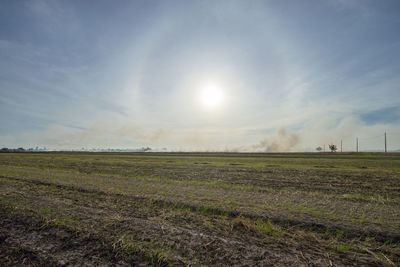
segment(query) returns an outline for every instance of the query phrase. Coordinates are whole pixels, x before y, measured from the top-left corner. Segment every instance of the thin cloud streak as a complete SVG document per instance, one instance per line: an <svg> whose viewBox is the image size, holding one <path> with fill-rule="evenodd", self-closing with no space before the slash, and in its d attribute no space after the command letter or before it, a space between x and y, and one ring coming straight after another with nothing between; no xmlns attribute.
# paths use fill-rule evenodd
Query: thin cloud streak
<svg viewBox="0 0 400 267"><path fill-rule="evenodd" d="M290 3L283 1L222 2L208 1L181 2L173 6L168 2L120 2L113 4L99 2L95 7L80 3L42 0L24 3L4 2L0 11L0 113L0 137L4 146L16 146L41 144L54 147L133 147L145 145L185 150L220 150L241 147L254 151L279 150L291 151L308 149L332 139L361 134L374 135L380 131L396 132L398 127L394 120L379 119L372 125L362 118L363 114L400 106L399 76L400 64L398 29L400 25L396 12L399 8L398 2L390 1L380 4L367 1L338 1ZM226 97L221 106L212 111L199 104L199 92L210 82L220 87ZM286 129L288 135L280 137L289 140L273 143L280 128ZM290 133L299 136L292 145L282 145L290 142ZM400 146L398 138L392 140L393 147ZM268 129L269 134L262 133L261 129ZM21 21L32 21L28 25Z"/></svg>

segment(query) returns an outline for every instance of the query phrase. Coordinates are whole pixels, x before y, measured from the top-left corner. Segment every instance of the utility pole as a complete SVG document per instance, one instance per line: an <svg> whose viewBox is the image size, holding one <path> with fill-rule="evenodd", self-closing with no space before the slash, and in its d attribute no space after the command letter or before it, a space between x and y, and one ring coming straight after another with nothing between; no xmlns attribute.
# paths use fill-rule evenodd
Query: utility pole
<svg viewBox="0 0 400 267"><path fill-rule="evenodd" d="M325 143L324 145L324 153L325 151Z"/></svg>
<svg viewBox="0 0 400 267"><path fill-rule="evenodd" d="M358 152L358 136L356 139L356 152Z"/></svg>
<svg viewBox="0 0 400 267"><path fill-rule="evenodd" d="M387 153L387 144L386 131L384 134L384 139L385 153Z"/></svg>
<svg viewBox="0 0 400 267"><path fill-rule="evenodd" d="M342 139L341 142L341 152L343 152L342 147Z"/></svg>

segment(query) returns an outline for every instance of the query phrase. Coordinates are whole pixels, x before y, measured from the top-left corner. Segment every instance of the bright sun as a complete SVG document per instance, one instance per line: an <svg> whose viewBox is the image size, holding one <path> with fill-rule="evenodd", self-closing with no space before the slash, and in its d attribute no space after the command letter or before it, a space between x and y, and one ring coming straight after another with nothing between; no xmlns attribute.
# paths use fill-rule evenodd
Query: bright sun
<svg viewBox="0 0 400 267"><path fill-rule="evenodd" d="M219 87L212 85L214 86L208 86L203 89L201 96L201 100L204 106L208 108L215 108L221 104L223 99L223 94Z"/></svg>

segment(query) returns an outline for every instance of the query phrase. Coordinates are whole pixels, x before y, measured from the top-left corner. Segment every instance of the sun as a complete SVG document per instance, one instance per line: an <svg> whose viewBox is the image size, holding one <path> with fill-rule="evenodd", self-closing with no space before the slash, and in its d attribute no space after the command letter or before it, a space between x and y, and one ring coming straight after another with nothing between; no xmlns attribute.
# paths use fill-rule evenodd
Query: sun
<svg viewBox="0 0 400 267"><path fill-rule="evenodd" d="M204 106L208 108L215 108L221 105L223 100L223 95L222 90L218 87L214 85L209 85L211 86L204 87L201 94L201 101Z"/></svg>

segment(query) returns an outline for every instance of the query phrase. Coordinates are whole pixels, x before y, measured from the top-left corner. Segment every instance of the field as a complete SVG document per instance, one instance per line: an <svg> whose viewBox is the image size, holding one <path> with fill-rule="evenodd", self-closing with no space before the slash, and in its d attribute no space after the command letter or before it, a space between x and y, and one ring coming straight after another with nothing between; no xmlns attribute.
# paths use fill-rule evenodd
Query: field
<svg viewBox="0 0 400 267"><path fill-rule="evenodd" d="M0 265L28 266L59 265L85 266L172 265L264 266L269 265L304 266L341 266L354 265L391 266L400 265L400 154L345 153L276 154L192 153L0 153Z"/></svg>

